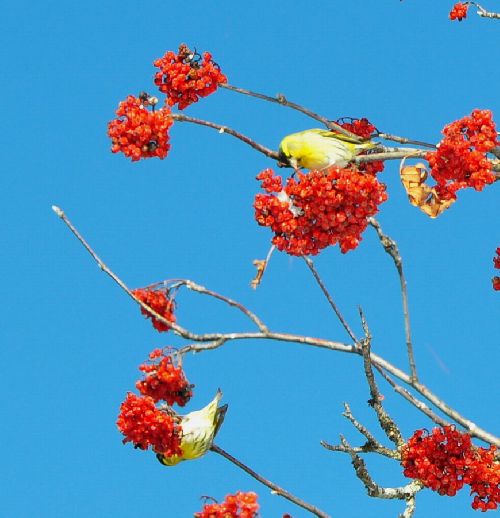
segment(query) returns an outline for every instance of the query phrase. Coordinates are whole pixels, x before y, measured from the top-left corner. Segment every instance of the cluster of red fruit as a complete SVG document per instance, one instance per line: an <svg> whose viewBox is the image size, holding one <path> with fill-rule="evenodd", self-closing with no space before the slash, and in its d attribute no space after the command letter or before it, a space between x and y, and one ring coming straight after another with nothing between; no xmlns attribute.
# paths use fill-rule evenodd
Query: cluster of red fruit
<svg viewBox="0 0 500 518"><path fill-rule="evenodd" d="M466 18L467 14L467 11L469 7L468 3L460 2L455 4L449 14L449 18L452 20L456 20L461 21L461 20Z"/></svg>
<svg viewBox="0 0 500 518"><path fill-rule="evenodd" d="M175 307L175 303L169 296L169 290L165 288L163 289L137 289L132 291L134 296L160 315L170 322L175 323L176 319L173 313ZM165 332L169 330L170 326L160 320L141 306L141 313L152 320L152 324L155 329L160 332Z"/></svg>
<svg viewBox="0 0 500 518"><path fill-rule="evenodd" d="M500 248L499 246L496 250L496 257L493 258L494 268L496 269L500 269ZM500 276L494 276L492 280L494 290L500 291Z"/></svg>
<svg viewBox="0 0 500 518"><path fill-rule="evenodd" d="M343 119L337 121L341 127L365 139L370 139L376 131L376 127L366 118L362 118L360 119L350 119L348 122ZM384 170L384 161L375 161L358 164L358 171L372 174L376 174Z"/></svg>
<svg viewBox="0 0 500 518"><path fill-rule="evenodd" d="M172 354L165 354L165 351L161 349L156 349L150 353L149 357L151 361L140 365L138 369L145 373L145 378L136 382L136 387L142 395L151 397L156 402L163 400L170 406L175 403L182 407L189 401L193 394L192 389L195 386L189 383L182 368L182 363L180 359L175 360Z"/></svg>
<svg viewBox="0 0 500 518"><path fill-rule="evenodd" d="M306 174L298 172L296 178L289 178L283 189L281 177L274 175L273 169L265 169L256 178L262 181L262 187L270 194L257 194L254 201L255 217L259 225L270 227L274 234L272 242L277 248L291 255L316 255L325 247L339 243L342 254L357 247L361 239L361 235L368 225L367 218L377 213L379 205L387 199L384 184L380 183L374 175L359 172L356 168L344 169L334 166L322 171L313 170Z"/></svg>
<svg viewBox="0 0 500 518"><path fill-rule="evenodd" d="M149 355L150 363L141 364L138 369L147 375L135 385L143 396L139 396L128 392L126 400L122 403L117 423L118 428L125 437L123 443L132 442L136 448L147 449L151 446L155 452L170 456L183 453L180 448L180 442L182 435L182 427L172 411L161 410L154 404L160 401L166 401L169 407L176 403L180 406L184 406L192 395L193 386L188 382L179 359L176 365L172 357L160 349L155 349Z"/></svg>
<svg viewBox="0 0 500 518"><path fill-rule="evenodd" d="M170 109L166 107L156 111L148 111L146 100L129 95L126 100L121 102L116 112L118 118L108 123L108 135L112 141L112 153L122 152L133 161L137 161L142 158L158 157L163 160L170 149L168 132L173 122L170 116Z"/></svg>
<svg viewBox="0 0 500 518"><path fill-rule="evenodd" d="M158 409L153 398L148 396L138 396L129 392L125 400L121 405L117 423L117 427L124 436L123 443L132 442L136 448L146 450L151 446L155 452L170 456L183 453L180 447L182 432L181 427L172 416Z"/></svg>
<svg viewBox="0 0 500 518"><path fill-rule="evenodd" d="M471 489L471 494L475 494L472 504L472 508L484 511L497 509L500 502L500 463L495 460L495 446L488 449L475 447L471 442L470 436L456 430L454 426L446 426L442 428L436 428L430 433L423 430L417 430L402 450L402 464L404 468L404 475L411 478L419 479L427 487L443 495L453 496L467 483Z"/></svg>
<svg viewBox="0 0 500 518"><path fill-rule="evenodd" d="M170 148L168 131L173 122L168 105L155 111L155 105L159 102L156 98L143 93L138 97L128 96L126 100L121 102L116 113L118 118L108 123L108 135L112 141L112 153L122 152L133 161L152 157L165 158ZM220 84L227 82L227 78L213 61L210 53L206 52L202 56L192 51L185 45L181 45L177 54L169 50L163 57L154 61L154 66L161 70L155 74L154 82L166 96L165 103L171 106L177 105L182 109L214 92ZM152 107L151 112L147 107Z"/></svg>
<svg viewBox="0 0 500 518"><path fill-rule="evenodd" d="M250 492L243 492L239 491L233 495L227 495L222 503L215 503L205 504L202 511L194 514L194 518L256 518L259 509L259 505L257 502L257 494Z"/></svg>
<svg viewBox="0 0 500 518"><path fill-rule="evenodd" d="M200 97L205 97L216 91L218 85L227 82L227 78L213 61L210 53L206 52L202 56L192 51L185 45L181 45L177 54L170 50L162 57L153 62L154 66L160 69L154 76L154 81L162 93L167 96L166 102L171 106L177 105L180 110L198 101Z"/></svg>
<svg viewBox="0 0 500 518"><path fill-rule="evenodd" d="M470 186L480 192L486 185L495 182L495 176L492 172L492 164L485 154L498 145L496 130L491 111L487 110L474 110L471 114L448 125L443 129L444 139L439 143L437 151L427 153L426 157L431 167L430 173L437 183L435 189L439 197L444 200L456 199L456 191Z"/></svg>

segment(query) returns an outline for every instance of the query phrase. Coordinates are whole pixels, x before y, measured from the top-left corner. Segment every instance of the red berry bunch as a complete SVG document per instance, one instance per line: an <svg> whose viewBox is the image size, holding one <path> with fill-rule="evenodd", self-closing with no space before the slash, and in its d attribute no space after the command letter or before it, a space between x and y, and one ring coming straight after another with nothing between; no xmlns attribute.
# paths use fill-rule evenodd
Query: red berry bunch
<svg viewBox="0 0 500 518"><path fill-rule="evenodd" d="M493 260L495 270L496 269L500 269L500 248L499 246L496 250L496 256ZM495 276L492 280L494 290L500 291L500 278L499 276Z"/></svg>
<svg viewBox="0 0 500 518"><path fill-rule="evenodd" d="M157 157L161 159L165 158L170 148L168 131L174 121L170 116L170 109L166 107L156 111L147 110L146 98L139 98L129 95L126 100L121 102L116 112L118 118L108 123L108 135L112 141L112 153L122 152L133 161L137 161L143 158Z"/></svg>
<svg viewBox="0 0 500 518"><path fill-rule="evenodd" d="M132 291L133 295L167 320L175 324L176 319L173 313L175 307L175 303L169 296L169 291L166 289L149 289L137 289ZM143 307L141 307L141 313L152 320L153 327L160 332L167 332L171 327L160 321Z"/></svg>
<svg viewBox="0 0 500 518"><path fill-rule="evenodd" d="M132 442L136 448L146 450L151 446L156 453L161 453L168 456L183 454L180 445L182 433L182 427L174 421L173 417L158 409L155 405L153 398L146 396L138 396L132 393L128 393L126 399L121 405L120 412L117 422L117 427L125 437L122 443Z"/></svg>
<svg viewBox="0 0 500 518"><path fill-rule="evenodd" d="M306 174L298 172L297 179L289 178L284 189L280 177L275 176L272 169L263 170L256 178L262 182L262 187L270 194L256 194L254 204L256 221L259 225L269 227L275 234L272 241L277 248L291 255L315 255L328 246L339 243L342 254L356 248L361 240L361 235L368 225L367 218L378 212L378 205L387 199L384 184L380 183L374 175L361 173L355 169L342 169L335 166L321 171L312 170Z"/></svg>
<svg viewBox="0 0 500 518"><path fill-rule="evenodd" d="M465 484L469 484L472 492L477 494L472 503L472 508L485 510L496 509L500 500L500 464L494 460L495 446L489 449L479 448L473 445L469 436L456 430L454 426L446 426L442 428L436 428L430 433L423 430L417 430L402 449L402 462L405 476L421 480L425 486L443 495L454 496Z"/></svg>
<svg viewBox="0 0 500 518"><path fill-rule="evenodd" d="M161 349L156 349L149 354L150 361L152 362L141 364L138 369L145 373L145 378L136 383L136 387L142 395L151 397L156 402L162 400L166 401L171 407L175 402L181 407L185 405L193 395L192 388L195 386L189 383L182 368L182 364L180 359L175 361L172 354L167 354Z"/></svg>
<svg viewBox="0 0 500 518"><path fill-rule="evenodd" d="M206 52L201 56L184 45L180 46L177 54L169 50L163 57L158 59L152 64L160 70L154 75L154 82L167 97L166 102L171 106L178 104L178 108L181 110L198 101L200 97L205 97L216 91L218 84L227 83L227 78L213 61L210 53Z"/></svg>
<svg viewBox="0 0 500 518"><path fill-rule="evenodd" d="M215 503L205 504L202 511L194 514L194 518L255 518L258 512L259 506L257 502L257 494L250 492L245 493L245 492L238 491L235 495L227 495L222 503Z"/></svg>
<svg viewBox="0 0 500 518"><path fill-rule="evenodd" d="M468 3L460 2L455 4L449 14L449 18L452 20L456 20L461 21L461 20L466 18L467 14L467 11L469 7Z"/></svg>
<svg viewBox="0 0 500 518"><path fill-rule="evenodd" d="M360 119L351 119L346 122L344 118L337 121L341 127L365 139L370 139L376 131L376 127L366 118L362 118ZM359 164L358 169L360 171L372 174L376 174L384 170L384 161L373 161Z"/></svg>
<svg viewBox="0 0 500 518"><path fill-rule="evenodd" d="M498 144L496 130L491 111L487 110L474 110L471 114L448 125L443 129L444 139L439 143L437 151L427 153L426 157L431 167L430 175L438 182L435 188L439 198L446 200L456 198L456 191L467 187L471 187L480 192L486 185L495 182L495 177L492 171L492 164L485 154Z"/></svg>

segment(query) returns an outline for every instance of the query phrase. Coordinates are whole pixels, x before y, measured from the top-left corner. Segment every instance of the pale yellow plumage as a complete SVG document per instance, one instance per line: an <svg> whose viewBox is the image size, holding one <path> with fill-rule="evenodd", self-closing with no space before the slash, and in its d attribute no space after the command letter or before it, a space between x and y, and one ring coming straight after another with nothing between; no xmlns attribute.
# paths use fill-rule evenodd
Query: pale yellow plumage
<svg viewBox="0 0 500 518"><path fill-rule="evenodd" d="M169 466L173 466L184 460L190 460L198 458L204 455L212 445L213 440L221 425L227 408L227 404L219 408L218 404L222 397L222 393L219 389L217 393L211 402L205 407L200 410L191 412L181 418L181 424L183 432L181 440L181 448L184 454L167 457L161 454L157 454L158 460L163 464Z"/></svg>
<svg viewBox="0 0 500 518"><path fill-rule="evenodd" d="M320 170L333 165L341 167L345 167L355 156L364 151L375 147L377 145L370 141L357 141L337 132L319 129L312 129L288 135L281 141L279 149L280 161L294 168L316 169Z"/></svg>

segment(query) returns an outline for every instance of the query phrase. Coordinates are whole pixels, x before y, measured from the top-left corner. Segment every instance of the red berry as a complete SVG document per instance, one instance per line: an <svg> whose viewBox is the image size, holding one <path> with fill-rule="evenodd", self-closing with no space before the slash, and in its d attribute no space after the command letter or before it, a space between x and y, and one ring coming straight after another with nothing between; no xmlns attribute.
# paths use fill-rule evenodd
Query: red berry
<svg viewBox="0 0 500 518"><path fill-rule="evenodd" d="M185 45L181 45L177 54L169 50L163 57L154 61L154 66L160 69L154 76L154 82L167 97L166 103L171 106L177 105L181 110L193 103L198 101L200 97L205 97L216 91L219 84L228 82L226 76L222 74L217 64L212 61L211 53L205 52L202 56L192 51Z"/></svg>
<svg viewBox="0 0 500 518"><path fill-rule="evenodd" d="M144 396L149 396L156 402L161 400L166 401L170 407L176 402L179 406L184 406L193 395L192 388L195 386L189 383L182 368L182 363L179 357L172 354L165 354L161 349L156 349L149 355L152 362L141 364L138 369L145 373L145 378L136 383L136 387Z"/></svg>
<svg viewBox="0 0 500 518"><path fill-rule="evenodd" d="M256 518L259 509L259 505L257 502L257 496L255 493L251 492L244 493L244 492L239 491L233 495L227 495L222 503L215 503L205 504L202 511L194 514L194 518Z"/></svg>
<svg viewBox="0 0 500 518"><path fill-rule="evenodd" d="M168 289L137 289L132 291L135 297L142 301L144 303L167 320L171 322L175 323L176 319L173 313L175 306L174 301L169 298L169 293ZM152 323L155 329L160 332L167 332L171 327L159 320L145 309L141 306L141 313L152 320Z"/></svg>
<svg viewBox="0 0 500 518"><path fill-rule="evenodd" d="M129 95L126 100L121 102L117 111L118 118L108 123L108 135L112 141L112 153L122 152L133 161L137 161L143 158L157 157L161 159L165 158L170 148L168 132L174 120L170 117L170 109L166 107L156 111L148 111L146 102L142 99Z"/></svg>
<svg viewBox="0 0 500 518"><path fill-rule="evenodd" d="M449 14L449 18L452 20L456 20L460 21L465 18L466 18L469 5L466 3L460 2L455 4Z"/></svg>
<svg viewBox="0 0 500 518"><path fill-rule="evenodd" d="M480 192L487 184L492 184L495 180L495 176L492 172L492 164L485 154L498 144L496 130L491 111L487 110L474 110L471 115L458 120L446 126L443 130L444 138L438 145L437 151L427 153L426 158L429 162L431 169L430 173L437 183L435 188L439 197L444 200L456 198L456 192L462 188L471 187Z"/></svg>
<svg viewBox="0 0 500 518"><path fill-rule="evenodd" d="M128 393L126 400L122 403L117 422L117 427L124 436L123 443L132 442L136 448L147 449L151 446L156 453L160 453L170 456L178 454L182 454L180 444L182 433L182 428L170 415L156 408L153 398L146 396L137 396L132 393Z"/></svg>
<svg viewBox="0 0 500 518"><path fill-rule="evenodd" d="M331 167L322 171L313 170L307 173L297 173L297 179L289 178L283 190L281 179L270 168L257 175L268 194L256 194L254 204L256 221L259 225L270 227L275 234L272 241L277 248L291 255L316 255L324 248L338 243L343 253L356 248L361 240L361 235L368 225L367 218L378 212L378 205L387 199L384 184L380 183L373 174L362 173L355 169L341 169L337 167Z"/></svg>

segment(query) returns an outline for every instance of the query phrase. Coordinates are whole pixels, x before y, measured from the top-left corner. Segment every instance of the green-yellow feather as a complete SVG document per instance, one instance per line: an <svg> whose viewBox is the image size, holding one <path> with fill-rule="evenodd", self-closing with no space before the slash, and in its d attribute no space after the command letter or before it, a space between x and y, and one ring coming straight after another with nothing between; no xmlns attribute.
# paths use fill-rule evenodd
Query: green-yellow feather
<svg viewBox="0 0 500 518"><path fill-rule="evenodd" d="M162 454L157 454L158 461L167 466L173 466L184 460L190 460L198 458L202 456L208 451L212 444L213 440L221 425L228 405L220 407L218 405L223 393L219 390L213 400L205 407L198 411L194 411L181 418L181 424L183 432L180 446L183 452L182 455L176 455L168 457Z"/></svg>
<svg viewBox="0 0 500 518"><path fill-rule="evenodd" d="M288 135L280 142L279 153L283 160L284 158L293 168L322 169L334 165L341 167L345 167L355 156L364 151L375 147L377 145L371 141L357 141L347 136L337 132L319 129L312 129Z"/></svg>

